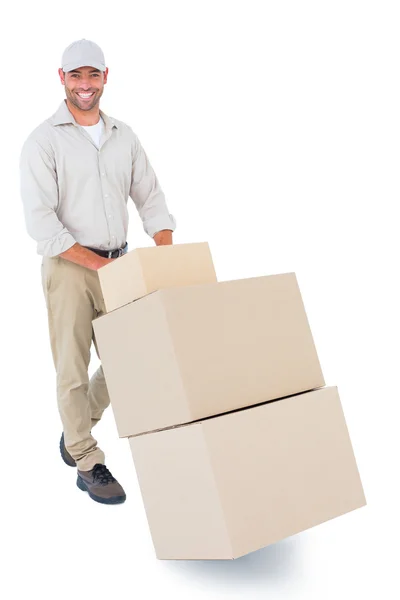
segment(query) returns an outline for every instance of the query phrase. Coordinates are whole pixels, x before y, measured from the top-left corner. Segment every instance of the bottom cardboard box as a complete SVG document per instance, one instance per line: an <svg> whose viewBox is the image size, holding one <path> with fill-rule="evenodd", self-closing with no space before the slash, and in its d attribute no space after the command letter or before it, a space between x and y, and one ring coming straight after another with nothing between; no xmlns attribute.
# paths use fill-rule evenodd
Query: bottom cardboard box
<svg viewBox="0 0 400 600"><path fill-rule="evenodd" d="M364 493L336 386L319 389L198 421L193 423L129 438L130 445L157 559L234 559L360 507L366 504Z"/></svg>

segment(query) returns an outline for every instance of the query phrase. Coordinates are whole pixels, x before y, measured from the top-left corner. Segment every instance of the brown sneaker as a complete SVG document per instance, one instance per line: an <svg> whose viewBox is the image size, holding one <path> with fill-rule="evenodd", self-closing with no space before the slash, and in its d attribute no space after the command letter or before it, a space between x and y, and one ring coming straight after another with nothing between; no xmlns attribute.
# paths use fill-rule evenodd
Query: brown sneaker
<svg viewBox="0 0 400 600"><path fill-rule="evenodd" d="M76 466L76 462L75 461L68 452L65 447L64 437L64 433L62 433L59 446L62 459L68 466L72 466L72 467Z"/></svg>
<svg viewBox="0 0 400 600"><path fill-rule="evenodd" d="M92 499L98 502L106 504L117 504L125 502L126 496L122 487L112 475L105 465L101 464L96 464L92 470L88 471L82 471L78 470L77 487L83 491L87 491Z"/></svg>

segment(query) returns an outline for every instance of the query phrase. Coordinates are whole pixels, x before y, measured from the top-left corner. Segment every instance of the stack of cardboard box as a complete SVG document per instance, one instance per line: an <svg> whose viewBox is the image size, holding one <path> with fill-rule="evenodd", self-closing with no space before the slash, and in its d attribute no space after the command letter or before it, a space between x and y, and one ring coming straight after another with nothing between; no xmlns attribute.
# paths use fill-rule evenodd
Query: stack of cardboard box
<svg viewBox="0 0 400 600"><path fill-rule="evenodd" d="M129 439L157 559L233 559L355 509L366 503L337 388L326 387L295 274L291 273L218 282L207 242L135 249L98 271L107 313L92 322L119 435Z"/></svg>

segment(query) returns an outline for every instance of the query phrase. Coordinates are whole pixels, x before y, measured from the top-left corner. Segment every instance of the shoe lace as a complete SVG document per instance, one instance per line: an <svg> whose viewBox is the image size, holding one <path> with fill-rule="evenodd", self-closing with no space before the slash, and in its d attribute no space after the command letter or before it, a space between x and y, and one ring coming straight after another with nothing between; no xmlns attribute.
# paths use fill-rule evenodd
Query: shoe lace
<svg viewBox="0 0 400 600"><path fill-rule="evenodd" d="M92 475L93 477L93 482L99 481L98 482L103 485L107 485L109 483L114 483L115 479L105 465L101 464L96 464L93 469Z"/></svg>

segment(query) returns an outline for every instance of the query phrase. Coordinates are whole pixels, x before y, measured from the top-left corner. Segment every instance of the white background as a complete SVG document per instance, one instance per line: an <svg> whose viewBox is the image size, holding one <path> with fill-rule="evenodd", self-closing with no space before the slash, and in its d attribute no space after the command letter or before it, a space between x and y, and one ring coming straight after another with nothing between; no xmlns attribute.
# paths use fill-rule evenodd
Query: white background
<svg viewBox="0 0 400 600"><path fill-rule="evenodd" d="M1 267L1 495L2 591L5 598L80 599L141 598L243 598L306 599L361 598L366 596L399 597L399 391L397 386L399 363L399 139L400 7L398 2L359 0L134 1L10 3L1 20ZM65 94L57 73L64 47L85 36L102 46L110 74L100 106L106 113L130 124L144 146L178 223L174 242L209 241L219 280L295 271L327 384L338 386L368 506L234 561L158 561L155 556L127 440L119 439L110 408L96 429L96 437L106 453L107 465L127 490L127 503L117 507L98 505L75 487L76 472L62 463L57 450L61 427L55 401L55 375L50 350L36 243L27 236L19 193L18 159L21 145L33 128L56 111ZM129 248L154 244L145 234L132 202ZM99 364L94 349L90 372Z"/></svg>

